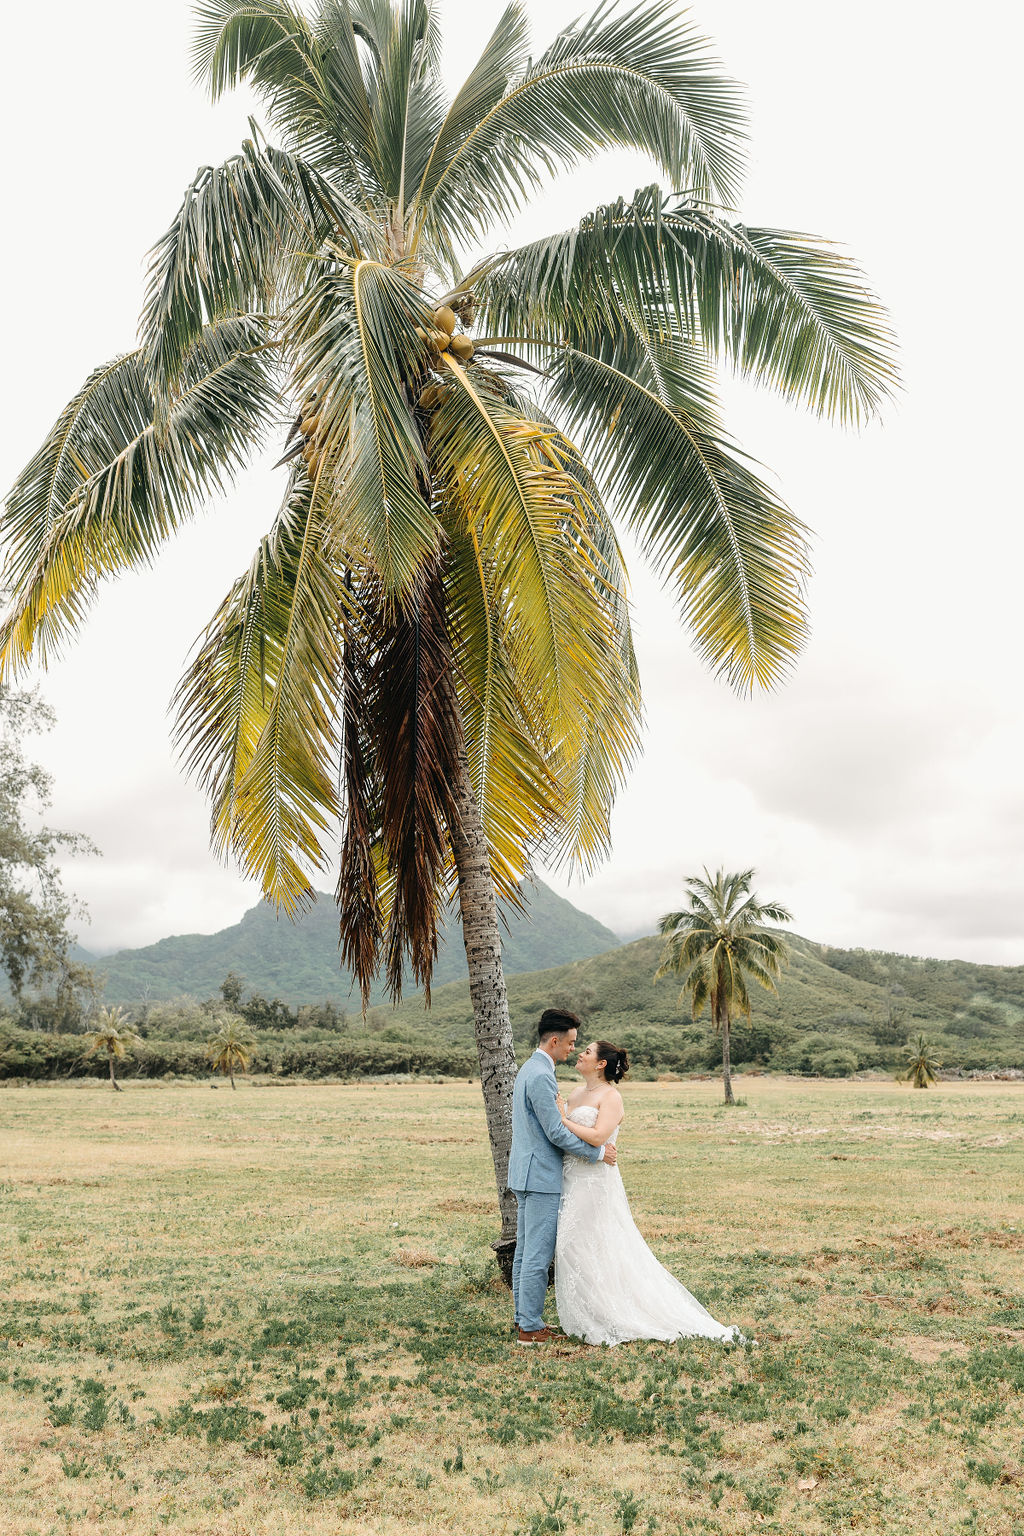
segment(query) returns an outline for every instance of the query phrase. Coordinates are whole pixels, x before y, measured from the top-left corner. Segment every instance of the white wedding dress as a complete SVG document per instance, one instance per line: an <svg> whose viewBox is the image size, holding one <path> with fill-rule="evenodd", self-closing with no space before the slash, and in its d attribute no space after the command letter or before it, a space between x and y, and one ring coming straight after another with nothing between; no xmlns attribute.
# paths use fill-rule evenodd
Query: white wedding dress
<svg viewBox="0 0 1024 1536"><path fill-rule="evenodd" d="M639 1339L671 1340L697 1336L733 1342L744 1342L736 1328L718 1323L685 1287L660 1264L635 1226L619 1168L566 1155L563 1166L563 1190L559 1215L555 1259L556 1302L560 1326L566 1333L593 1345L618 1343ZM569 1118L592 1129L599 1113L594 1105L581 1105L570 1111ZM609 1138L614 1144L619 1128Z"/></svg>

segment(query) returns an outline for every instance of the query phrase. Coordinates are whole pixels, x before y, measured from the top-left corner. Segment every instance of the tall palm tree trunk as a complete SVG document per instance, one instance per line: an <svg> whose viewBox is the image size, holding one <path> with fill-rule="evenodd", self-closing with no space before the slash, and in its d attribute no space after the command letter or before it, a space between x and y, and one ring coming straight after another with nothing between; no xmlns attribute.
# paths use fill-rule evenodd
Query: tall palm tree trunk
<svg viewBox="0 0 1024 1536"><path fill-rule="evenodd" d="M459 811L459 823L450 830L457 875L461 922L468 968L481 1083L502 1224L500 1238L493 1244L502 1273L510 1285L517 1224L517 1201L506 1185L512 1128L511 1106L516 1064L502 961L499 924L487 841L472 783L466 749L461 745L458 754L458 781L452 786Z"/></svg>
<svg viewBox="0 0 1024 1536"><path fill-rule="evenodd" d="M234 1077L233 1064L229 1062L229 1074L232 1090L236 1092L236 1085Z"/></svg>
<svg viewBox="0 0 1024 1536"><path fill-rule="evenodd" d="M726 1105L734 1105L735 1101L733 1091L731 1075L730 1034L730 1027L731 1021L727 1005L719 1005L717 1010L718 1014L717 1022L721 1032L722 1044L723 1078Z"/></svg>
<svg viewBox="0 0 1024 1536"><path fill-rule="evenodd" d="M121 1091L120 1087L116 1080L114 1065L114 1058L111 1053L108 1057L109 1074L112 1087L114 1091Z"/></svg>

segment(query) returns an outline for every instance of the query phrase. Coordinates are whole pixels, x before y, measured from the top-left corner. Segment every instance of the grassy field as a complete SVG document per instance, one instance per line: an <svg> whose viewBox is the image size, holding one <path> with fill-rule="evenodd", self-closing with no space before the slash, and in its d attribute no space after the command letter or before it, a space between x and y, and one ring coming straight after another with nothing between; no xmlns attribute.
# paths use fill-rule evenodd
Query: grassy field
<svg viewBox="0 0 1024 1536"><path fill-rule="evenodd" d="M282 1085L130 1084L120 1097L96 1082L0 1090L0 1532L39 1536L94 1533L380 1533L512 1536L863 1531L1024 1536L1023 1088L1009 1083L944 1084L925 1093L878 1082L804 1082L740 1078L742 1106L725 1113L715 1082L640 1083L628 1090L621 1166L640 1226L664 1262L724 1321L736 1322L758 1343L734 1350L706 1342L524 1351L513 1344L508 1299L488 1259L494 1221L477 1085Z"/></svg>

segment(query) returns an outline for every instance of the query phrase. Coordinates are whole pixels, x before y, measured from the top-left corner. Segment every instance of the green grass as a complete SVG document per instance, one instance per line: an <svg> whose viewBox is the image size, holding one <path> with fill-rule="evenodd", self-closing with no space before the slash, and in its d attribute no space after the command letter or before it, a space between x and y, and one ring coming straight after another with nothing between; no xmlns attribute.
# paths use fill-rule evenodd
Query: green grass
<svg viewBox="0 0 1024 1536"><path fill-rule="evenodd" d="M882 1083L801 1083L755 1078L744 1083L745 1106L723 1112L716 1083L635 1084L628 1092L621 1164L639 1224L662 1259L722 1320L738 1323L757 1346L731 1350L704 1341L526 1352L512 1343L508 1298L492 1270L493 1204L478 1088L466 1086L242 1085L237 1094L199 1084L129 1084L119 1097L97 1083L6 1087L0 1094L0 1499L3 1536L127 1533L466 1533L501 1536L863 1531L1024 1536L1024 1304L1021 1300L1023 1091L1013 1084L944 1084L924 1094Z"/></svg>

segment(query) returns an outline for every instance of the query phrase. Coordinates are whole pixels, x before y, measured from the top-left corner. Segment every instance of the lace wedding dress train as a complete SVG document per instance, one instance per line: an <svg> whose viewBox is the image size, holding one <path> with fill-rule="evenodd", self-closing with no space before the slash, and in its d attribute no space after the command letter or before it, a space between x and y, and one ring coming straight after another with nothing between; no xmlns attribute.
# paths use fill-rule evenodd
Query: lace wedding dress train
<svg viewBox="0 0 1024 1536"><path fill-rule="evenodd" d="M614 1344L637 1339L671 1340L696 1336L743 1343L737 1328L718 1323L685 1287L659 1263L634 1223L619 1169L601 1162L590 1164L570 1155L565 1157L555 1259L556 1303L560 1325L567 1334L584 1339L587 1344ZM571 1111L569 1118L591 1128L597 1121L597 1107L583 1104Z"/></svg>

